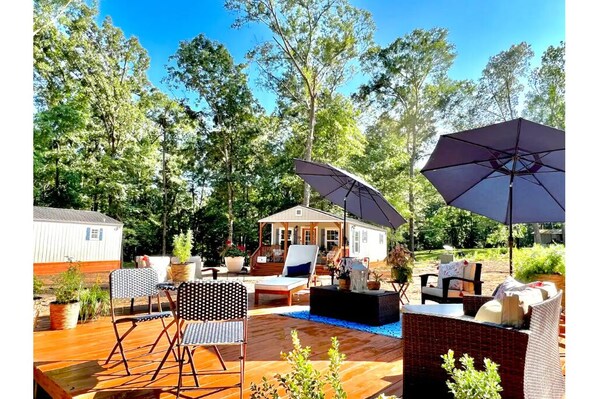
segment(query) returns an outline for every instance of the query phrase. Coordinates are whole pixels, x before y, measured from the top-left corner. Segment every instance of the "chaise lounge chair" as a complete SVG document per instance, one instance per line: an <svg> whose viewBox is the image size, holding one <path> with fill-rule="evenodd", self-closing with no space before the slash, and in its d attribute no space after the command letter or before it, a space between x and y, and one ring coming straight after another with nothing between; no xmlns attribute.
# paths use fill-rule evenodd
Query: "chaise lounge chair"
<svg viewBox="0 0 598 399"><path fill-rule="evenodd" d="M257 305L261 294L283 295L287 297L287 305L291 307L293 294L308 287L315 271L318 249L318 245L290 245L281 276L267 278L255 284L255 304Z"/></svg>

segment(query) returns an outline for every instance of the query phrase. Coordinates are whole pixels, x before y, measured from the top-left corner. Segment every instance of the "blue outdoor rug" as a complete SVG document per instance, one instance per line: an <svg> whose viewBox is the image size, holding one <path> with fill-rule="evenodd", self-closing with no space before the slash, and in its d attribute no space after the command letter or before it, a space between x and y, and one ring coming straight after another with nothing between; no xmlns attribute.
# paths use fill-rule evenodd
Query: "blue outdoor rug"
<svg viewBox="0 0 598 399"><path fill-rule="evenodd" d="M310 315L309 310L303 310L297 311L283 313L280 315L301 319L327 324L333 325L366 332L393 337L394 338L402 338L402 330L401 321L387 324L380 326L371 326L354 322L336 319L333 318L315 315Z"/></svg>

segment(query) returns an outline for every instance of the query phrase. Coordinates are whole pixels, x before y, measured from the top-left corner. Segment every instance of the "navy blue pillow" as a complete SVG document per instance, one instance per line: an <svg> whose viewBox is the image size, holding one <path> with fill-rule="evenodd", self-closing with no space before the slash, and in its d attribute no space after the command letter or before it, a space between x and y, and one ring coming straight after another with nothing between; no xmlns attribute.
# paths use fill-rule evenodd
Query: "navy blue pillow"
<svg viewBox="0 0 598 399"><path fill-rule="evenodd" d="M310 274L310 270L311 262L308 262L303 264L292 266L288 266L287 269L287 277L294 277L298 276L309 275Z"/></svg>

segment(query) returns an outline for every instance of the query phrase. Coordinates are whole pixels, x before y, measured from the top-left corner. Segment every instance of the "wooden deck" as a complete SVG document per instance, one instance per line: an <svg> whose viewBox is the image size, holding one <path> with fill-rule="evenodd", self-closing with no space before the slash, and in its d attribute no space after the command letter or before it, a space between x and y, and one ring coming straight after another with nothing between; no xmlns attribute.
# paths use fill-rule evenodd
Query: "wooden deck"
<svg viewBox="0 0 598 399"><path fill-rule="evenodd" d="M154 353L147 355L147 347L131 351L128 355L132 376L126 376L122 362L111 361L108 365L104 363L115 341L110 319L105 318L92 322L78 325L76 329L61 331L49 331L47 316L42 318L34 335L34 378L42 389L54 398L175 398L178 370L172 356L155 381L149 380L166 350L166 340L162 341ZM341 377L349 398L373 398L382 393L402 396L402 365L403 349L402 340L288 317L277 314L299 306L288 307L280 306L278 301L266 301L265 305L250 310L249 335L243 398L250 398L250 384L261 380L264 375L272 382L274 373L290 371L289 365L280 358L281 351L287 352L292 349L290 330L297 329L302 346L311 346L311 360L318 370L324 371L328 364L327 352L330 346L330 337L335 336L339 339L341 352L347 356L341 367ZM127 338L129 348L151 343L159 332L160 324L157 320L141 326ZM239 398L239 389L235 388L217 392L210 390L195 390L182 392L180 397ZM219 363L212 351L198 349L195 356L197 368L203 370L219 370ZM232 385L238 381L238 376L217 375L200 377L200 384L207 387L211 386ZM222 347L221 351L229 369L238 371L238 348ZM307 305L308 297L302 295L298 305ZM184 384L193 384L191 376ZM249 298L249 303L253 304L253 298Z"/></svg>

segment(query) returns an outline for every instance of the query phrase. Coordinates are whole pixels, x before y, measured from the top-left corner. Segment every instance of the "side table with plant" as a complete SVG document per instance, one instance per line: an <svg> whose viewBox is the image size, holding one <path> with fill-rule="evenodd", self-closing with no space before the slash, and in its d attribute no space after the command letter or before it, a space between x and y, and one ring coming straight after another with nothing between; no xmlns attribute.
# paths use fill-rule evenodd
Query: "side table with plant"
<svg viewBox="0 0 598 399"><path fill-rule="evenodd" d="M406 247L401 244L397 244L389 253L386 260L391 269L391 280L400 283L406 283L412 280L414 257L412 253Z"/></svg>
<svg viewBox="0 0 598 399"><path fill-rule="evenodd" d="M188 229L187 233L181 233L175 236L173 240L173 255L177 258L179 263L172 263L171 268L172 280L175 282L180 282L192 280L195 278L195 263L187 262L191 255L193 240L192 231Z"/></svg>
<svg viewBox="0 0 598 399"><path fill-rule="evenodd" d="M70 265L67 270L59 274L56 280L57 285L55 289L55 301L50 303L50 328L54 330L71 329L76 327L79 315L80 307L80 293L83 283L83 277L78 265L70 261Z"/></svg>

